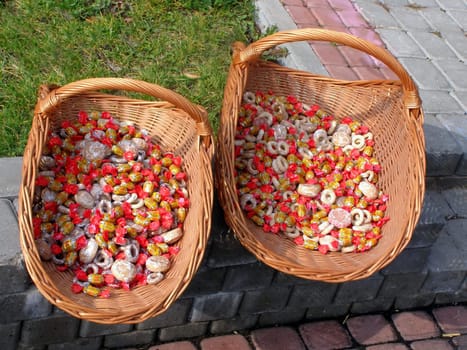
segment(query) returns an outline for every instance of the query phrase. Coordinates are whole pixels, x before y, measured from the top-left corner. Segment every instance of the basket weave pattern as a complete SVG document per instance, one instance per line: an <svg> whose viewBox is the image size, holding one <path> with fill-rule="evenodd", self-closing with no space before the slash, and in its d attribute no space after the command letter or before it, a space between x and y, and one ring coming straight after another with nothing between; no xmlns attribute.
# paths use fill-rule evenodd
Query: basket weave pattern
<svg viewBox="0 0 467 350"><path fill-rule="evenodd" d="M423 113L415 84L398 61L385 50L366 41L345 33L318 29L302 29L285 32L280 32L259 40L247 47L238 42L235 46L233 58L225 90L218 140L216 184L227 222L241 243L260 260L277 270L303 278L331 282L344 282L368 277L391 262L408 244L420 214L424 193L425 163L425 146L422 126ZM293 95L303 103L316 104L339 120L347 115L368 126L372 132L376 143L374 156L380 161L382 168L378 183L380 189L390 196L386 214L391 220L383 226L382 237L377 246L362 254L350 253L331 253L326 255L297 246L291 241L277 235L266 233L245 216L238 199L234 174L234 142L238 115L244 91L270 91L276 95ZM262 60L260 56L267 50L281 44L306 40L329 41L352 47L375 57L383 62L399 77L400 81L379 80L347 81L330 78L292 69Z"/></svg>
<svg viewBox="0 0 467 350"><path fill-rule="evenodd" d="M213 183L211 167L214 146L206 111L174 92L159 86L136 80L112 78L97 78L78 81L53 90L41 87L30 134L24 154L19 202L20 243L27 269L40 292L54 305L76 317L99 323L111 324L124 323L138 323L164 312L181 294L186 288L197 270L202 259L209 235L211 223L210 218L213 196ZM58 272L54 263L41 261L35 244L32 223L32 206L35 180L41 155L49 130L58 130L63 121L76 117L79 111L107 111L120 120L134 122L138 128L147 130L153 142L159 144L164 151L171 152L182 157L185 171L188 177L187 188L191 204L183 226L184 235L179 242L180 252L175 258L163 281L158 284L137 287L129 291L112 289L110 299L95 298L82 294L72 294L71 283L73 276L71 272ZM97 92L103 90L124 90L142 93L157 98L159 101L148 101Z"/></svg>

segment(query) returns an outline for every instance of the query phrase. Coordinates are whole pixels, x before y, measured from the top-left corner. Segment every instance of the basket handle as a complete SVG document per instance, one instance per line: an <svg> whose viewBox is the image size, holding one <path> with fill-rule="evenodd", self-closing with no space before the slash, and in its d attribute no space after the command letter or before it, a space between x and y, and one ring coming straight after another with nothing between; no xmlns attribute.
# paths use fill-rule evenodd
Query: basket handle
<svg viewBox="0 0 467 350"><path fill-rule="evenodd" d="M76 81L50 91L47 95L43 93L40 97L34 114L41 114L58 104L63 100L81 93L102 90L123 90L143 93L168 102L188 113L191 117L196 122L198 135L203 139L206 146L210 145L212 136L212 132L206 111L201 107L191 102L187 99L174 91L165 88L158 85L149 83L144 81L126 78L93 78Z"/></svg>
<svg viewBox="0 0 467 350"><path fill-rule="evenodd" d="M407 109L411 110L414 116L418 118L420 110L421 104L416 85L401 64L386 50L370 42L347 33L323 29L308 28L286 31L281 31L260 39L243 49L238 50L234 50L233 64L243 64L258 60L264 52L274 47L285 43L310 40L335 42L341 44L357 49L370 55L381 61L389 67L398 77L402 84L404 94L403 101Z"/></svg>

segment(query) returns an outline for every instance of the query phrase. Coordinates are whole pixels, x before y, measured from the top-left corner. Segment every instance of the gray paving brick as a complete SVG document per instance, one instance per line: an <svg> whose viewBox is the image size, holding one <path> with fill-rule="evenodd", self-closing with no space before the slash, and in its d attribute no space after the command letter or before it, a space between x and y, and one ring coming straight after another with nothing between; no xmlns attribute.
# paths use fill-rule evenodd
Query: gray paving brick
<svg viewBox="0 0 467 350"><path fill-rule="evenodd" d="M397 28L399 25L393 16L382 6L376 2L372 1L361 0L357 0L354 2L357 9L359 9L363 16L368 22L372 26L376 28L391 28L389 27Z"/></svg>
<svg viewBox="0 0 467 350"><path fill-rule="evenodd" d="M410 296L417 295L423 283L426 278L427 272L410 272L412 273L396 274L387 275L378 294L378 298L388 299L397 297L401 295Z"/></svg>
<svg viewBox="0 0 467 350"><path fill-rule="evenodd" d="M192 299L178 299L163 313L157 316L144 321L136 325L137 330L141 330L159 328L167 327L171 326L180 325L186 322L189 311L192 305Z"/></svg>
<svg viewBox="0 0 467 350"><path fill-rule="evenodd" d="M159 333L159 340L163 342L167 342L177 340L197 337L205 335L208 329L208 322L199 322L195 323L189 323L184 325L165 328L161 329Z"/></svg>
<svg viewBox="0 0 467 350"><path fill-rule="evenodd" d="M399 58L400 63L404 66L411 76L416 82L420 89L439 90L446 90L452 88L447 80L430 60L422 58L407 57Z"/></svg>
<svg viewBox="0 0 467 350"><path fill-rule="evenodd" d="M436 0L409 0L409 4L421 6L424 8L423 9L431 7L435 7L438 8L439 6Z"/></svg>
<svg viewBox="0 0 467 350"><path fill-rule="evenodd" d="M428 294L420 294L413 296L397 296L394 305L395 309L403 310L416 309L430 306L434 302L435 296L433 292Z"/></svg>
<svg viewBox="0 0 467 350"><path fill-rule="evenodd" d="M329 304L324 304L321 306L315 306L308 308L306 315L306 319L311 320L317 320L333 318L339 318L347 315L351 307L351 303L341 303L336 299L335 303Z"/></svg>
<svg viewBox="0 0 467 350"><path fill-rule="evenodd" d="M454 99L462 108L465 114L467 114L467 91L452 91L451 94Z"/></svg>
<svg viewBox="0 0 467 350"><path fill-rule="evenodd" d="M183 294L183 297L188 297L199 296L214 293L220 290L222 286L226 269L224 268L211 268L202 265L200 269L196 273L189 285Z"/></svg>
<svg viewBox="0 0 467 350"><path fill-rule="evenodd" d="M211 235L212 245L207 262L208 267L214 267L212 268L246 264L255 262L258 260L249 251L242 246L238 240L234 237L233 233L229 231L230 232L223 232L213 235Z"/></svg>
<svg viewBox="0 0 467 350"><path fill-rule="evenodd" d="M462 148L452 136L444 125L435 117L431 114L426 114L423 128L425 136L426 148L427 176L442 176L453 175L456 171L459 162L463 154Z"/></svg>
<svg viewBox="0 0 467 350"><path fill-rule="evenodd" d="M426 114L430 113L434 114L443 113L463 113L464 110L460 103L447 91L427 90L420 89L419 94L423 104L423 109Z"/></svg>
<svg viewBox="0 0 467 350"><path fill-rule="evenodd" d="M462 153L463 153L455 173L463 176L467 175L467 119L465 115L459 114L440 114L436 116L440 122L445 126L452 136L460 146ZM467 100L467 92L465 96Z"/></svg>
<svg viewBox="0 0 467 350"><path fill-rule="evenodd" d="M430 254L431 250L427 246L422 248L418 248L408 249L403 250L391 263L380 271L384 275L390 275L412 273L417 273L421 272L425 269L426 263Z"/></svg>
<svg viewBox="0 0 467 350"><path fill-rule="evenodd" d="M7 197L12 198L18 196L20 185L21 179L22 165L23 157L12 157L10 158L0 158L0 197Z"/></svg>
<svg viewBox="0 0 467 350"><path fill-rule="evenodd" d="M306 312L306 308L286 308L276 312L266 312L261 314L259 318L258 325L262 327L277 325L285 325L300 322L304 317Z"/></svg>
<svg viewBox="0 0 467 350"><path fill-rule="evenodd" d="M23 322L21 337L21 343L28 345L41 345L75 341L78 334L79 324L80 320L69 316L50 316L52 317L31 320L27 320Z"/></svg>
<svg viewBox="0 0 467 350"><path fill-rule="evenodd" d="M431 26L429 24L422 16L419 11L413 9L406 6L402 7L400 6L396 7L391 5L390 12L393 16L401 25L401 27L409 31L427 31L431 30Z"/></svg>
<svg viewBox="0 0 467 350"><path fill-rule="evenodd" d="M427 266L432 272L461 271L467 271L467 261L465 258L465 253L467 250L467 242L465 239L465 234L467 227L467 220L462 219L448 221L432 248L431 253L428 259Z"/></svg>
<svg viewBox="0 0 467 350"><path fill-rule="evenodd" d="M274 270L268 266L258 262L252 264L237 266L228 269L222 290L225 291L243 291L252 290L265 287L270 285L274 274Z"/></svg>
<svg viewBox="0 0 467 350"><path fill-rule="evenodd" d="M467 28L467 8L466 6L466 10L462 11L458 10L451 10L447 11L450 17L451 16L454 20L459 26L461 28L465 31Z"/></svg>
<svg viewBox="0 0 467 350"><path fill-rule="evenodd" d="M98 350L102 349L103 337L94 337L90 338L78 338L77 340L70 342L65 342L58 344L52 344L48 345L48 350Z"/></svg>
<svg viewBox="0 0 467 350"><path fill-rule="evenodd" d="M446 33L450 31L458 31L459 27L457 23L444 11L442 11L439 6L431 8L426 8L421 11L422 16L425 18L434 30L442 33Z"/></svg>
<svg viewBox="0 0 467 350"><path fill-rule="evenodd" d="M211 321L210 332L213 334L224 334L239 330L250 329L255 328L259 317L258 315L239 315L232 318L221 320Z"/></svg>
<svg viewBox="0 0 467 350"><path fill-rule="evenodd" d="M446 10L450 9L461 10L466 10L467 8L465 1L461 0L437 0L438 3L441 8Z"/></svg>
<svg viewBox="0 0 467 350"><path fill-rule="evenodd" d="M399 57L413 57L424 58L425 56L424 52L420 49L416 43L406 32L401 29L387 29L385 28L377 30L388 49L394 56Z"/></svg>
<svg viewBox="0 0 467 350"><path fill-rule="evenodd" d="M274 285L292 285L309 284L310 282L309 280L298 277L294 275L288 274L278 271L277 270L272 283Z"/></svg>
<svg viewBox="0 0 467 350"><path fill-rule="evenodd" d="M443 39L439 33L431 31L426 32L424 31L411 31L409 34L417 43L420 48L424 51L429 58L434 59L456 58L456 55ZM442 62L442 63L444 67L444 62Z"/></svg>
<svg viewBox="0 0 467 350"><path fill-rule="evenodd" d="M415 248L430 247L433 245L437 238L439 233L443 227L443 224L423 225L417 225L414 231L411 239L407 247L407 249Z"/></svg>
<svg viewBox="0 0 467 350"><path fill-rule="evenodd" d="M83 320L80 327L79 334L82 337L92 337L99 336L129 332L134 326L127 324L111 324L109 325L105 324L101 324Z"/></svg>
<svg viewBox="0 0 467 350"><path fill-rule="evenodd" d="M425 191L424 202L422 208L422 212L419 220L419 224L428 225L439 224L444 225L446 218L454 214L453 210L451 209L441 191L429 189Z"/></svg>
<svg viewBox="0 0 467 350"><path fill-rule="evenodd" d="M446 199L456 215L463 218L467 218L467 186L457 186L443 191L443 195Z"/></svg>
<svg viewBox="0 0 467 350"><path fill-rule="evenodd" d="M430 271L421 289L421 291L425 293L434 292L446 292L453 293L457 291L460 287L466 275L465 271Z"/></svg>
<svg viewBox="0 0 467 350"><path fill-rule="evenodd" d="M35 287L30 287L29 289L23 292L14 294L0 295L0 323L8 323L16 321L44 317L48 316L51 312L52 306L40 293Z"/></svg>
<svg viewBox="0 0 467 350"><path fill-rule="evenodd" d="M316 306L325 304L331 302L336 292L337 288L337 284L328 283L317 281L308 281L308 284L295 286L289 301L288 306L293 307L304 306L302 307L311 306L309 307Z"/></svg>
<svg viewBox="0 0 467 350"><path fill-rule="evenodd" d="M456 31L442 32L443 37L460 58L465 62L467 58L467 41L464 33L460 30Z"/></svg>
<svg viewBox="0 0 467 350"><path fill-rule="evenodd" d="M0 221L2 224L0 227L0 245L2 248L0 251L0 265L4 265L10 262L21 260L20 253L21 251L18 237L19 233L17 218L10 200L4 199L0 199Z"/></svg>
<svg viewBox="0 0 467 350"><path fill-rule="evenodd" d="M253 314L258 313L278 311L283 309L286 305L289 297L291 288L287 287L277 287L273 288L268 288L254 291L250 291L246 292L242 301L239 311L240 314Z"/></svg>
<svg viewBox="0 0 467 350"><path fill-rule="evenodd" d="M3 350L15 350L18 340L20 332L21 326L20 322L15 322L13 323L0 324L0 348Z"/></svg>
<svg viewBox="0 0 467 350"><path fill-rule="evenodd" d="M6 264L0 263L0 295L10 294L11 293L22 292L26 290L32 283L26 270L22 262L16 259Z"/></svg>
<svg viewBox="0 0 467 350"><path fill-rule="evenodd" d="M44 345L27 345L22 343L18 343L16 349L17 350L46 350L46 346Z"/></svg>
<svg viewBox="0 0 467 350"><path fill-rule="evenodd" d="M154 336L155 332L152 330L139 330L135 331L121 334L109 335L105 336L104 342L104 346L108 348L118 348L134 346L148 345L154 340Z"/></svg>
<svg viewBox="0 0 467 350"><path fill-rule="evenodd" d="M457 58L447 58L440 61L434 61L435 65L437 65L440 70L444 74L451 85L456 89L460 89L467 90L467 63L463 62Z"/></svg>
<svg viewBox="0 0 467 350"><path fill-rule="evenodd" d="M392 308L394 302L394 298L380 298L372 300L357 302L353 303L350 310L351 314L366 314L370 313L383 312L388 310Z"/></svg>
<svg viewBox="0 0 467 350"><path fill-rule="evenodd" d="M375 298L382 283L384 277L379 274L376 274L372 276L361 280L351 281L339 284L334 300L336 303L343 304L358 301L370 300Z"/></svg>
<svg viewBox="0 0 467 350"><path fill-rule="evenodd" d="M461 291L463 290L453 293L439 293L436 295L435 304L440 305L455 304L462 303L466 303L467 301L467 291Z"/></svg>
<svg viewBox="0 0 467 350"><path fill-rule="evenodd" d="M226 318L231 318L237 313L238 307L242 298L242 293L227 293L221 292L218 293L201 297L196 297L193 304L192 313L190 319L193 323L194 322L223 319Z"/></svg>

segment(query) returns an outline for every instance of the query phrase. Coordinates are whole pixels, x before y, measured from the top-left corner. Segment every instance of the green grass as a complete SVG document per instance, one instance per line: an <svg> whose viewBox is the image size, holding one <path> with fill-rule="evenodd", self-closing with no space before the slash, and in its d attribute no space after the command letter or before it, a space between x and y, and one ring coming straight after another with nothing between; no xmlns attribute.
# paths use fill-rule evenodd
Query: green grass
<svg viewBox="0 0 467 350"><path fill-rule="evenodd" d="M250 0L137 0L131 1L91 0L0 0L0 156L15 156L22 155L30 128L39 85L46 83L64 84L88 77L129 77L155 83L175 91L206 108L213 127L217 128L224 86L231 57L230 46L236 40L247 42L255 39L254 8Z"/></svg>

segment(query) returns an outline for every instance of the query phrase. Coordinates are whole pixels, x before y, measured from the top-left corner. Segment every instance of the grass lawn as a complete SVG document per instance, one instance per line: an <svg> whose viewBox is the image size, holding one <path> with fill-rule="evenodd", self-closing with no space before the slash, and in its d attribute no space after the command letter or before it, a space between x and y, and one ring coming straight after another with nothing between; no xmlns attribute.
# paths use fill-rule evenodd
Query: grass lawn
<svg viewBox="0 0 467 350"><path fill-rule="evenodd" d="M230 45L237 40L246 42L257 39L254 24L254 5L248 0L95 0L0 0L0 157L22 155L31 124L38 88L43 83L53 83L61 85L84 78L97 77L129 77L155 83L178 92L194 102L203 105L208 111L212 125L216 130L228 67L230 63Z"/></svg>

